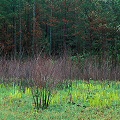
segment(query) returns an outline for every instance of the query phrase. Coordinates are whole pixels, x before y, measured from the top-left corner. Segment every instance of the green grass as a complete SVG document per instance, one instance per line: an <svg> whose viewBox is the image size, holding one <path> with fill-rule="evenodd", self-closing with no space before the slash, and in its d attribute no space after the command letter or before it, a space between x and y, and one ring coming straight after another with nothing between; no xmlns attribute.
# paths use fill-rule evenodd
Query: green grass
<svg viewBox="0 0 120 120"><path fill-rule="evenodd" d="M31 89L30 88L26 88L25 93L24 93L20 90L18 86L14 87L11 85L5 85L1 84L0 87L0 120L119 120L120 116L120 82L113 82L105 81L107 82L91 81L89 84L83 81L77 81L72 83L72 85L68 85L66 89L63 84L63 89L59 89L57 88L52 91L52 96L51 100L50 105L47 109L43 110L41 109L37 112L34 108L34 104L32 96Z"/></svg>

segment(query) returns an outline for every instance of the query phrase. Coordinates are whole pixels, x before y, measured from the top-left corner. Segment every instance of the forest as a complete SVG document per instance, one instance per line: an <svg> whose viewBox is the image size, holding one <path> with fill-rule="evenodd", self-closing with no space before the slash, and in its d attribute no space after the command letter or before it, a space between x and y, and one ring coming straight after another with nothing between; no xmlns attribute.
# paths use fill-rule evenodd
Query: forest
<svg viewBox="0 0 120 120"><path fill-rule="evenodd" d="M85 53L89 53L93 55L106 55L110 56L115 59L120 56L120 0L56 0L58 1L50 0L43 0L45 1L39 0L0 0L0 34L1 32L0 39L0 52L1 56L16 56L18 57L29 56L41 53L45 55L63 55L66 50L68 54L73 55L81 54Z"/></svg>
<svg viewBox="0 0 120 120"><path fill-rule="evenodd" d="M0 94L0 119L13 120L54 120L107 120L119 120L120 116L119 111L120 113L120 0L0 0Z"/></svg>

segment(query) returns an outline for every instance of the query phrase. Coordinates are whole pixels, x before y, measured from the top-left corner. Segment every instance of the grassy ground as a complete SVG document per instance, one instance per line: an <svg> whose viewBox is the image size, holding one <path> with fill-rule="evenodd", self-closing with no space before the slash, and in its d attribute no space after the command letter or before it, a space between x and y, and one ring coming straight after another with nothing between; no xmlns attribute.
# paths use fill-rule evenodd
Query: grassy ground
<svg viewBox="0 0 120 120"><path fill-rule="evenodd" d="M103 82L105 83L91 81L89 84L81 81L77 82L72 83L72 85L68 85L66 89L64 86L61 90L59 89L54 89L52 92L52 96L50 105L47 109L43 110L40 109L37 113L35 109L34 108L33 100L32 98L31 91L30 89L26 89L24 94L17 86L16 88L10 85L5 85L1 84L0 87L0 120L120 120L120 82Z"/></svg>

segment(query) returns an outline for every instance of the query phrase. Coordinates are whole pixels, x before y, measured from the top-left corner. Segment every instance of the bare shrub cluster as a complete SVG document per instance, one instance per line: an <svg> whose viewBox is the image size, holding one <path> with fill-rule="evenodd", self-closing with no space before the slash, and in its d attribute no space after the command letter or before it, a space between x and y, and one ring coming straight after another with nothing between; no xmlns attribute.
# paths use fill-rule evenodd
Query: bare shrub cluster
<svg viewBox="0 0 120 120"><path fill-rule="evenodd" d="M18 81L16 82L23 81L25 85L30 85L32 84L41 87L48 85L52 87L56 86L56 84L63 82L66 80L74 80L83 79L89 81L90 79L97 80L120 80L120 66L118 65L114 66L111 62L103 60L99 65L98 62L97 58L90 58L90 57L84 60L80 59L80 58L75 61L70 58L72 57L62 57L56 60L54 60L50 58L44 58L39 56L34 59L29 59L21 61L19 60L9 60L1 59L0 62L0 74L1 82L5 82Z"/></svg>

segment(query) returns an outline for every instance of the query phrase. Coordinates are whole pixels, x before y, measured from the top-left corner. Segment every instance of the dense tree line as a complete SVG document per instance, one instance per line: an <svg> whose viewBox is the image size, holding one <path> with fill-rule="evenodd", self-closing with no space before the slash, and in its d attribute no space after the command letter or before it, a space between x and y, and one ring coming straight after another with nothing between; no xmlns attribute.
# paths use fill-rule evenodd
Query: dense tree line
<svg viewBox="0 0 120 120"><path fill-rule="evenodd" d="M107 54L116 57L120 56L120 0L0 0L0 55L12 55L21 57L24 55L34 55L42 52L43 53L49 55L60 55L67 51L73 55L91 52L90 53L94 54L103 54L101 55Z"/></svg>

